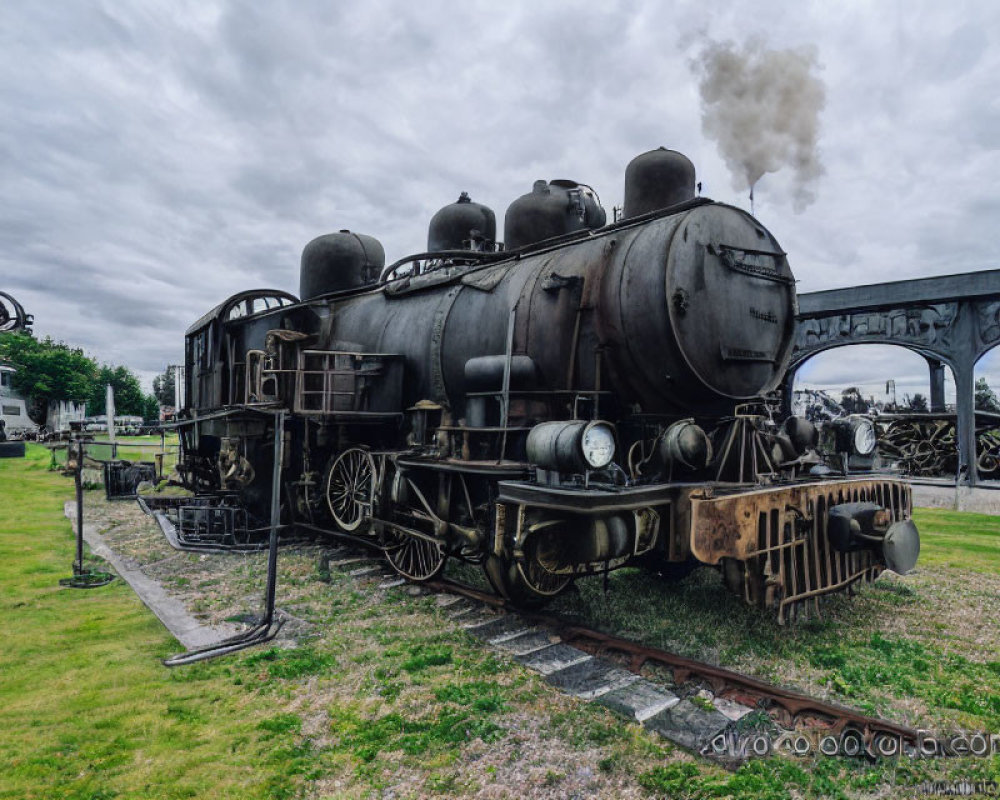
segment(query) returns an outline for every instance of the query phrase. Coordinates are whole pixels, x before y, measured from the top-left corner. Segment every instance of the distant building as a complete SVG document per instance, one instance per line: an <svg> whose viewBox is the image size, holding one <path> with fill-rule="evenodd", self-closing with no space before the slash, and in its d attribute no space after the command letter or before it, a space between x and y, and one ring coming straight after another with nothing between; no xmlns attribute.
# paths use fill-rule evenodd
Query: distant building
<svg viewBox="0 0 1000 800"><path fill-rule="evenodd" d="M71 422L84 420L86 408L85 404L72 401L51 401L48 407L46 419L46 426L49 431L68 431L71 427Z"/></svg>
<svg viewBox="0 0 1000 800"><path fill-rule="evenodd" d="M11 365L0 362L0 417L5 423L5 429L8 436L18 436L37 431L38 427L29 417L27 411L27 399L14 391L12 383L16 369Z"/></svg>
<svg viewBox="0 0 1000 800"><path fill-rule="evenodd" d="M17 369L10 364L0 363L0 416L5 422L8 435L21 436L37 432L39 427L28 415L29 400L13 390L13 376ZM71 422L85 419L85 404L71 401L51 401L47 409L45 427L50 432L69 431Z"/></svg>

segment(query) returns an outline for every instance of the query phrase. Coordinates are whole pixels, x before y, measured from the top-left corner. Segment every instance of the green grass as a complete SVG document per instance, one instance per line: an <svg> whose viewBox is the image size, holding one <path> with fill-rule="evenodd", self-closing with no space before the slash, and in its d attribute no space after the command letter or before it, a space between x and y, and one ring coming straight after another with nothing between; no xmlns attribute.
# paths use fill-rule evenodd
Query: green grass
<svg viewBox="0 0 1000 800"><path fill-rule="evenodd" d="M377 796L390 790L400 796L465 796L501 774L507 764L539 769L538 792L556 792L576 768L574 761L553 762L550 751L569 750L601 776L637 781L651 796L703 798L891 796L892 788L931 778L998 779L1000 758L859 764L839 759L758 761L730 773L689 757L599 707L568 700L444 622L434 599L392 592L382 601L336 569L324 577L310 558L283 551L278 602L287 603L293 591L303 609L293 611L316 624L309 639L292 648L269 647L169 672L158 661L180 648L121 581L103 589L76 591L57 587L72 569L73 539L61 505L71 497L71 483L46 469L50 458L40 446L30 446L27 461L0 461L0 600L6 621L0 676L0 798L107 798ZM827 604L823 619L783 627L729 595L709 569L672 586L634 569L613 574L608 595L599 580L581 581L579 593L560 598L556 608L618 631L725 664L764 670L796 665L847 704L880 713L903 698L916 698L968 729L1000 730L1000 662L973 658L945 640L947 619L936 629L916 613L934 599L918 580L883 581ZM997 570L1000 548L995 520L975 515L919 511L917 519L924 539L921 569L965 576L965 569ZM540 727L546 761L521 764L524 720ZM172 583L199 586L199 579L177 571ZM913 618L914 628L890 629L888 622Z"/></svg>
<svg viewBox="0 0 1000 800"><path fill-rule="evenodd" d="M309 646L287 649L271 648L261 651L254 651L243 660L243 665L249 667L260 665L264 666L266 674L271 678L294 679L329 672L336 664L335 658L330 653L318 652Z"/></svg>
<svg viewBox="0 0 1000 800"><path fill-rule="evenodd" d="M989 612L999 601L976 581L976 572L1000 573L1000 518L964 513L919 510L916 517L923 543L917 575L885 580L861 587L855 595L831 596L819 617L780 627L771 613L754 610L726 590L717 572L703 567L682 581L669 583L637 569L612 573L606 594L600 579L579 580L576 592L559 597L552 608L585 624L622 633L678 653L740 669L769 681L790 682L807 692L830 691L835 699L870 714L886 716L917 725L958 727L967 730L1000 730L1000 656L976 648L969 620L953 631L948 613L965 602ZM995 635L995 615L986 619Z"/></svg>
<svg viewBox="0 0 1000 800"><path fill-rule="evenodd" d="M1000 517L987 515L936 509L916 509L913 516L921 535L921 551L919 561L920 567L932 567L943 566L993 574L1000 573Z"/></svg>
<svg viewBox="0 0 1000 800"><path fill-rule="evenodd" d="M0 798L146 798L212 797L255 798L289 795L303 780L289 764L272 758L273 727L258 727L260 719L274 716L273 702L234 686L225 663L170 671L159 662L180 647L120 579L108 587L84 591L58 587L58 580L71 574L74 547L70 523L62 516L63 501L71 497L71 483L47 469L50 457L43 447L29 444L27 460L0 460L0 602L4 615L4 640L0 661ZM294 739L290 727L281 735Z"/></svg>
<svg viewBox="0 0 1000 800"><path fill-rule="evenodd" d="M505 730L488 718L467 708L457 708L450 704L445 704L419 716L394 712L373 718L368 718L351 709L339 709L332 713L338 737L337 751L352 753L362 764L361 772L365 771L363 765L371 763L383 752L399 751L403 754L425 758L448 752L472 739L480 739L487 743L497 741L505 735Z"/></svg>
<svg viewBox="0 0 1000 800"><path fill-rule="evenodd" d="M876 632L866 639L816 645L806 654L813 666L826 671L828 683L838 694L863 705L873 697L883 693L897 697L913 697L922 699L938 709L954 709L968 716L970 722L977 723L987 730L1000 730L1000 660L986 663L973 662L958 654L946 653L929 643L896 637L888 637Z"/></svg>

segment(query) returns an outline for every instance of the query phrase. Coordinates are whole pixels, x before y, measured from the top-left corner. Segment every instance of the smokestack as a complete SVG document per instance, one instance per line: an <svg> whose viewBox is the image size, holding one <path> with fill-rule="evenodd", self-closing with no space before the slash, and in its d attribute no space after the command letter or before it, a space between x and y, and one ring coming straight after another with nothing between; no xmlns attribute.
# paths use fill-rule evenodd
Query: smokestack
<svg viewBox="0 0 1000 800"><path fill-rule="evenodd" d="M767 50L760 40L752 39L739 49L731 42L707 44L692 65L700 80L703 133L716 142L731 174L733 187L738 190L749 190L752 204L754 184L765 174L777 172L784 167L791 167L793 175L793 207L799 213L816 199L815 185L825 171L818 152L819 114L825 103L825 86L812 71L818 67L815 48Z"/></svg>

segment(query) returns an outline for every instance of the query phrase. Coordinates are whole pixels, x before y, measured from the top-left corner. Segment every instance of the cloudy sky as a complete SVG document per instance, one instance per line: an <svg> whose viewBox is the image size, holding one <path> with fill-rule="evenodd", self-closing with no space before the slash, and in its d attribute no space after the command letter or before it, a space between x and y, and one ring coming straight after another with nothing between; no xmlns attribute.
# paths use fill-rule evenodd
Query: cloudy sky
<svg viewBox="0 0 1000 800"><path fill-rule="evenodd" d="M300 248L318 234L347 228L379 237L390 261L425 247L428 218L464 190L501 213L538 178L570 178L594 185L607 208L621 203L624 166L634 155L661 145L684 151L695 163L705 196L747 207L746 191L735 189L723 158L702 130L698 75L691 65L709 43L762 38L772 50L811 48L826 99L819 120L818 156L825 172L814 184L815 202L797 214L788 170L766 175L756 184L756 213L787 249L801 291L1000 267L996 229L1000 201L1000 6L994 2L659 2L366 2L219 2L195 0L38 3L30 0L0 3L0 285L35 315L35 331L82 347L101 361L128 365L147 380L182 357L183 330L209 308L240 289L271 286L297 293ZM903 390L926 392L927 377L919 357L828 354L803 370L809 385L882 384L891 376ZM993 385L1000 386L1000 355L982 364Z"/></svg>

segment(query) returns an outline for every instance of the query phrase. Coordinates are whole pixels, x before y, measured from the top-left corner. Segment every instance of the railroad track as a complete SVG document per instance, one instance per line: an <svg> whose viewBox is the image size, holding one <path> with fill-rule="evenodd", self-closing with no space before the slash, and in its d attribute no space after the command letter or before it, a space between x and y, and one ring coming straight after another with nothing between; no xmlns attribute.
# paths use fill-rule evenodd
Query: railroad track
<svg viewBox="0 0 1000 800"><path fill-rule="evenodd" d="M465 631L542 676L550 684L581 699L597 702L684 747L727 764L738 764L750 756L784 749L802 756L814 748L829 755L892 757L919 747L919 731L720 667L577 624L558 615L520 612L500 596L448 578L412 583L390 571L379 550L356 538L328 546L321 557L320 572L335 568L358 580L378 580L382 591L410 584L410 590L437 592L439 606ZM641 672L650 665L670 671L670 681L646 679ZM162 519L157 519L171 546L191 550L172 537Z"/></svg>
<svg viewBox="0 0 1000 800"><path fill-rule="evenodd" d="M387 573L377 554L362 557L352 548L338 547L329 563L356 578L378 579L381 590L407 585L431 591L446 614L467 633L537 673L550 684L574 696L603 705L686 748L731 766L751 756L783 751L803 755L812 751L851 756L894 756L919 746L917 730L720 667L583 626L555 615L519 612L497 595L451 579L411 583ZM670 671L670 681L648 679L641 674L651 665Z"/></svg>

